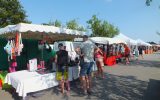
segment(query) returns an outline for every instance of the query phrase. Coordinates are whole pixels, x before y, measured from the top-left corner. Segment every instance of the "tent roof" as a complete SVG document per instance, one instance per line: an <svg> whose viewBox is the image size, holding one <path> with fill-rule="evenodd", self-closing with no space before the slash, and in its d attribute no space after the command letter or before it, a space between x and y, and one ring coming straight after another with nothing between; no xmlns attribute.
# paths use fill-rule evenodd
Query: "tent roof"
<svg viewBox="0 0 160 100"><path fill-rule="evenodd" d="M137 45L137 41L132 39L121 33L120 34L114 37L115 38L120 39L126 42L127 43L129 43L133 45Z"/></svg>
<svg viewBox="0 0 160 100"><path fill-rule="evenodd" d="M91 37L90 40L96 43L105 44L109 43L110 44L115 44L122 43L126 43L126 42L119 39L112 38L102 37Z"/></svg>
<svg viewBox="0 0 160 100"><path fill-rule="evenodd" d="M137 43L141 45L148 46L152 46L152 45L148 43L143 41L144 40L138 39L137 38Z"/></svg>
<svg viewBox="0 0 160 100"><path fill-rule="evenodd" d="M109 43L109 41L103 37L92 37L88 39L92 41L95 43L105 44Z"/></svg>
<svg viewBox="0 0 160 100"><path fill-rule="evenodd" d="M8 33L16 31L21 32L27 32L29 31L34 32L38 32L53 33L58 33L58 34L62 33L77 35L85 35L86 33L81 31L73 30L64 28L54 27L56 26L41 25L33 24L19 23L20 24L13 25L9 25L5 27L0 29L0 34Z"/></svg>

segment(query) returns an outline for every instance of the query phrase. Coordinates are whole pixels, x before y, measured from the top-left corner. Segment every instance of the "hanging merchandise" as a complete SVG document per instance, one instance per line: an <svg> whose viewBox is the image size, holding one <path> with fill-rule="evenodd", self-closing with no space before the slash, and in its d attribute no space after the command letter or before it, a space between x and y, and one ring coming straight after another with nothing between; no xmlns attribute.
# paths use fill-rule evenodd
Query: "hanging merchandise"
<svg viewBox="0 0 160 100"><path fill-rule="evenodd" d="M46 46L46 41L42 40L40 41L39 41L38 45L38 49L41 50L41 59L43 62L43 57L44 49L46 48L45 44Z"/></svg>
<svg viewBox="0 0 160 100"><path fill-rule="evenodd" d="M21 33L16 33L15 39L12 39L8 40L8 42L6 46L5 45L4 50L7 52L8 56L8 60L10 64L9 65L9 72L15 72L16 70L17 64L16 60L16 56L20 56L20 54L22 51L23 46L22 42Z"/></svg>
<svg viewBox="0 0 160 100"><path fill-rule="evenodd" d="M19 35L20 34L16 33L15 42L15 51L18 52L19 42Z"/></svg>
<svg viewBox="0 0 160 100"><path fill-rule="evenodd" d="M6 54L11 55L12 48L11 45L11 41L9 39L7 44L4 48L4 50L8 53Z"/></svg>
<svg viewBox="0 0 160 100"><path fill-rule="evenodd" d="M20 56L21 51L22 53L23 46L22 42L21 33L16 33L15 44L15 50L16 56Z"/></svg>
<svg viewBox="0 0 160 100"><path fill-rule="evenodd" d="M8 61L10 61L10 57L12 60L12 53L13 55L12 51L13 53L12 46L13 48L12 44L12 40L8 40L8 42L6 46L5 45L4 50L7 52L8 56Z"/></svg>
<svg viewBox="0 0 160 100"><path fill-rule="evenodd" d="M22 53L23 45L21 35L21 33L19 33L19 37L18 46L18 56L20 56L21 51Z"/></svg>
<svg viewBox="0 0 160 100"><path fill-rule="evenodd" d="M13 56L11 61L10 62L9 72L11 73L12 72L16 72L17 63L16 60L16 56Z"/></svg>
<svg viewBox="0 0 160 100"><path fill-rule="evenodd" d="M13 40L11 40L11 46L12 48L11 53L12 51L11 58L13 59L14 56L16 56L15 45L15 41Z"/></svg>

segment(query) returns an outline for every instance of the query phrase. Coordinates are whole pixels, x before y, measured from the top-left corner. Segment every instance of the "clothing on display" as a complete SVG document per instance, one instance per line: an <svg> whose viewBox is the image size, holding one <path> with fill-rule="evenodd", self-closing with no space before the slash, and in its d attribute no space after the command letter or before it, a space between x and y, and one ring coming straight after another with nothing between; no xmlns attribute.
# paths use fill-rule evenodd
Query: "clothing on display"
<svg viewBox="0 0 160 100"><path fill-rule="evenodd" d="M6 51L8 55L8 60L9 62L11 58L12 61L14 55L15 56L20 56L21 51L22 53L23 46L22 42L21 33L16 33L16 35L15 39L9 39L8 42L4 48L5 52Z"/></svg>

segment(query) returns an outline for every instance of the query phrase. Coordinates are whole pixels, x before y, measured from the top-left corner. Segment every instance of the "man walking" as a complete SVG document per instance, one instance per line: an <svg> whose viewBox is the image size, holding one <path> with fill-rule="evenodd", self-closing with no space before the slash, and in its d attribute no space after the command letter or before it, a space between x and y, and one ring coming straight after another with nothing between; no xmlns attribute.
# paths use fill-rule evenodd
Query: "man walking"
<svg viewBox="0 0 160 100"><path fill-rule="evenodd" d="M80 61L81 65L80 63L81 69L80 74L81 80L83 87L84 94L88 94L86 93L90 94L91 92L91 75L93 63L94 57L94 50L96 46L90 41L88 40L88 36L84 36L83 41L84 41L81 46L81 54L82 52L81 57L81 63Z"/></svg>

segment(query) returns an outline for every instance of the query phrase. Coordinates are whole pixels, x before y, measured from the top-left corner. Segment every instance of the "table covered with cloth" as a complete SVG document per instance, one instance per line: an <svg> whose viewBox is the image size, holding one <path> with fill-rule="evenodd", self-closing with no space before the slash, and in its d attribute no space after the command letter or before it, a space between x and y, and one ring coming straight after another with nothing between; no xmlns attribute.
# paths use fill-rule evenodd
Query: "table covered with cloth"
<svg viewBox="0 0 160 100"><path fill-rule="evenodd" d="M110 66L112 66L116 64L116 56L112 56L104 58L104 64Z"/></svg>
<svg viewBox="0 0 160 100"><path fill-rule="evenodd" d="M56 79L56 74L55 72L53 73L40 74L37 72L30 72L26 70L22 70L24 71L19 71L11 73L8 73L5 79L5 83L7 83L11 85L15 88L17 93L18 93L18 95L23 97L27 96L27 93L40 91L41 90L47 89L58 85L58 81Z"/></svg>

